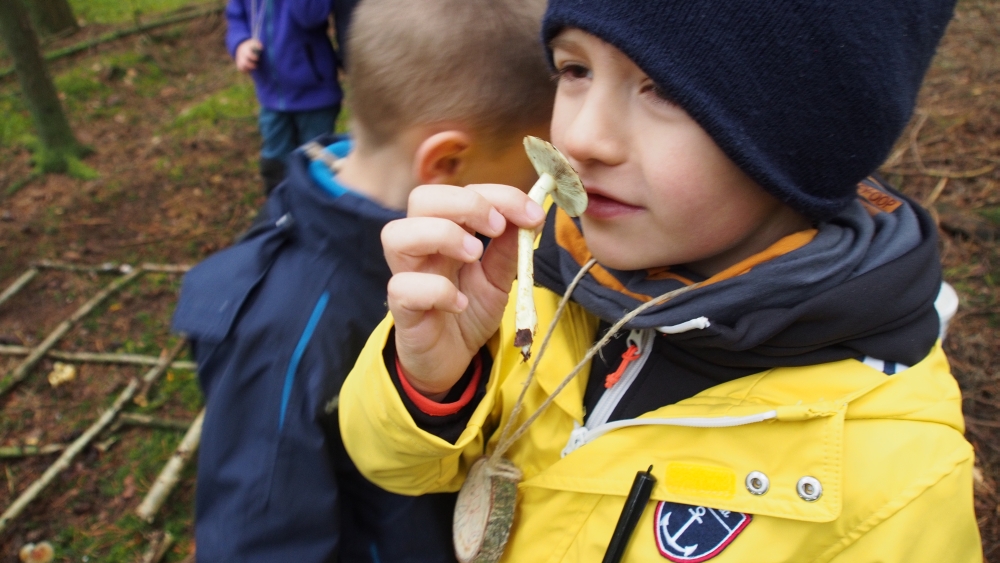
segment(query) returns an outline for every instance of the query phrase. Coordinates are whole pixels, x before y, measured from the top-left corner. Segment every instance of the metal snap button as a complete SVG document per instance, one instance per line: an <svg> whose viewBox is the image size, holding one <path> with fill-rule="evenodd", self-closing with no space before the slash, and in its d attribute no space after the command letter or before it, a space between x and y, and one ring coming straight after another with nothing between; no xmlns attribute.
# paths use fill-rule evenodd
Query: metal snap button
<svg viewBox="0 0 1000 563"><path fill-rule="evenodd" d="M803 476L798 482L796 487L798 495L804 500L808 502L813 502L819 499L822 494L822 486L816 478L809 476Z"/></svg>
<svg viewBox="0 0 1000 563"><path fill-rule="evenodd" d="M766 475L759 471L752 471L747 476L745 482L746 487L749 492L754 495L763 495L769 490L769 480Z"/></svg>

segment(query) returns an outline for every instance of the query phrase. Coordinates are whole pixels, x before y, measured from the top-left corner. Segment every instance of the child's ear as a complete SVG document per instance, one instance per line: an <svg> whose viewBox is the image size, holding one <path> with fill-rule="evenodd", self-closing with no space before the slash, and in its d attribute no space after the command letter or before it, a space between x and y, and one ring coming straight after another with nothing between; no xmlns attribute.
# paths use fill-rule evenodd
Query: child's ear
<svg viewBox="0 0 1000 563"><path fill-rule="evenodd" d="M457 180L463 172L464 161L468 155L468 151L472 144L471 136L461 131L455 130L446 130L431 135L422 141L416 151L414 159L414 170L415 176L420 184L450 184L459 185Z"/></svg>

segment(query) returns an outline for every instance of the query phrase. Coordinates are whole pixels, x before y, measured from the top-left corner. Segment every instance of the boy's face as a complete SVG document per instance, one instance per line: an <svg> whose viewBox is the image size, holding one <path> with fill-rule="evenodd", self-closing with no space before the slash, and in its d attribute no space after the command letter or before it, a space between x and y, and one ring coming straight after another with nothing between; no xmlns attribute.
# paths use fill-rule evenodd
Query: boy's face
<svg viewBox="0 0 1000 563"><path fill-rule="evenodd" d="M809 227L805 219L770 195L740 170L689 115L671 100L622 52L594 36L575 29L565 30L552 42L554 60L559 76L551 130L553 142L569 159L579 173L591 201L581 220L588 247L601 264L617 269L630 270L684 264L707 277L762 250L785 235Z"/></svg>

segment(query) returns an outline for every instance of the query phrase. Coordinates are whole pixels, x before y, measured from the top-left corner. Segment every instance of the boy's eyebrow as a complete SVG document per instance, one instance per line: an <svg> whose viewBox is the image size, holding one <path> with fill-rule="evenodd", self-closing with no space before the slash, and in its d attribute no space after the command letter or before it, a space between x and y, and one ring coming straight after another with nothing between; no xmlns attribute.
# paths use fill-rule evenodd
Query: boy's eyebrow
<svg viewBox="0 0 1000 563"><path fill-rule="evenodd" d="M549 43L549 48L553 50L558 49L574 51L579 49L579 44L571 39L567 39L562 33L554 38Z"/></svg>

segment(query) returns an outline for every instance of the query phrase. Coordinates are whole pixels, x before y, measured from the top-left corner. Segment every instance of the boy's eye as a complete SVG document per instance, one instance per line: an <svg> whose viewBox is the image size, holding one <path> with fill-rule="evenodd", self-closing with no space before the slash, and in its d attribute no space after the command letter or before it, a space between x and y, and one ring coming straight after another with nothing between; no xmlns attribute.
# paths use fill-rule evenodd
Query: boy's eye
<svg viewBox="0 0 1000 563"><path fill-rule="evenodd" d="M555 77L558 80L573 80L589 78L592 72L587 68L581 65L575 64L565 64L557 69Z"/></svg>
<svg viewBox="0 0 1000 563"><path fill-rule="evenodd" d="M659 101L665 102L676 106L676 102L674 98L662 88L651 81L649 81L641 87L640 92L645 94L646 93L650 94L656 98Z"/></svg>

